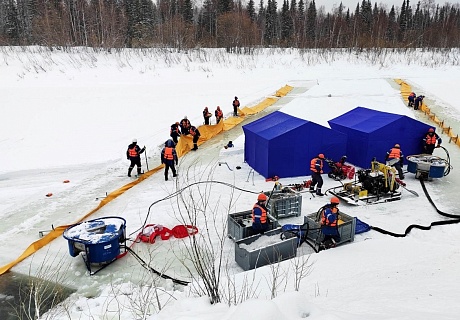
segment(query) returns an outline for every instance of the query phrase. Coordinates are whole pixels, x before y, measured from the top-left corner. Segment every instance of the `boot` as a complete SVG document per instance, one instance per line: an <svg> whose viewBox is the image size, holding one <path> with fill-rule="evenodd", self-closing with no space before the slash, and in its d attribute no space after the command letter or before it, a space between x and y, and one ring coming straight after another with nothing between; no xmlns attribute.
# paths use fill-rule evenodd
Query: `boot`
<svg viewBox="0 0 460 320"><path fill-rule="evenodd" d="M198 148L197 144L195 142L194 145L193 149L190 150L197 150Z"/></svg>
<svg viewBox="0 0 460 320"><path fill-rule="evenodd" d="M314 191L314 187L310 186L309 191L309 192L314 193L315 189Z"/></svg>
<svg viewBox="0 0 460 320"><path fill-rule="evenodd" d="M320 196L324 196L323 192L322 194L321 192L321 188L317 188L316 191L316 195Z"/></svg>
<svg viewBox="0 0 460 320"><path fill-rule="evenodd" d="M128 177L131 177L131 173L133 168L129 168L128 171Z"/></svg>

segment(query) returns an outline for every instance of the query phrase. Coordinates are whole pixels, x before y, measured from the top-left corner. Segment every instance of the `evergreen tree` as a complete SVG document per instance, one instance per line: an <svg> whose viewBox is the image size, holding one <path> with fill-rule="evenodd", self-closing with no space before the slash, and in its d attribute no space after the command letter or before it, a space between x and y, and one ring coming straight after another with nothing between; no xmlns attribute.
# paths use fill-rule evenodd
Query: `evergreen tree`
<svg viewBox="0 0 460 320"><path fill-rule="evenodd" d="M193 23L193 8L191 0L183 0L181 11L182 15L183 18L186 23Z"/></svg>
<svg viewBox="0 0 460 320"><path fill-rule="evenodd" d="M255 22L256 18L255 5L254 0L249 0L248 4L247 5L246 10L251 21L251 22Z"/></svg>
<svg viewBox="0 0 460 320"><path fill-rule="evenodd" d="M312 47L314 45L316 41L316 24L317 12L316 7L315 0L312 0L307 11L306 24L306 32L307 38L310 42Z"/></svg>
<svg viewBox="0 0 460 320"><path fill-rule="evenodd" d="M292 33L292 28L293 30L291 15L290 13L288 0L284 0L282 7L281 16L281 38L282 40L286 40L290 38Z"/></svg>
<svg viewBox="0 0 460 320"><path fill-rule="evenodd" d="M395 37L396 16L396 15L394 6L392 6L388 17L388 24L385 36L386 36L386 40L392 43L394 41Z"/></svg>
<svg viewBox="0 0 460 320"><path fill-rule="evenodd" d="M4 27L4 33L11 41L11 43L16 45L19 44L20 34L18 15L16 4L14 0L7 0L6 7L6 13L5 17L6 19Z"/></svg>
<svg viewBox="0 0 460 320"><path fill-rule="evenodd" d="M234 6L233 0L218 0L218 13L221 14L227 13L232 11Z"/></svg>

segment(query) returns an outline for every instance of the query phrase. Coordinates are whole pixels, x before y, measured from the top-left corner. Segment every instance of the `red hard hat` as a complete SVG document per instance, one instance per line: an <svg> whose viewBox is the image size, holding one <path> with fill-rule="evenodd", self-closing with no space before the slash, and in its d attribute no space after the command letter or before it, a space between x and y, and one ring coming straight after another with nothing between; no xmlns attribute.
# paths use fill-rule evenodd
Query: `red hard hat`
<svg viewBox="0 0 460 320"><path fill-rule="evenodd" d="M429 132L433 132L436 131L432 128L431 128L427 131Z"/></svg>
<svg viewBox="0 0 460 320"><path fill-rule="evenodd" d="M330 201L332 205L333 204L339 204L340 202L339 198L335 197L332 197Z"/></svg>
<svg viewBox="0 0 460 320"><path fill-rule="evenodd" d="M261 193L260 195L259 193L257 200L260 201L265 201L267 200L267 196L263 193Z"/></svg>

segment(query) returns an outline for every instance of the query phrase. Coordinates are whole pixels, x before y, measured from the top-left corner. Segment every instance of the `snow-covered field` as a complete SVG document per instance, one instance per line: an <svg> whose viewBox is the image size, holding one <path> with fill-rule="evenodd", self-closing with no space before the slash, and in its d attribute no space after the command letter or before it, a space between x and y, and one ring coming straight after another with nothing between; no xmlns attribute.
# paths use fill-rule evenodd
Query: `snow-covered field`
<svg viewBox="0 0 460 320"><path fill-rule="evenodd" d="M270 51L263 55L233 56L211 50L185 54L167 53L138 53L108 54L87 51L50 53L36 48L34 53L4 48L0 53L0 91L3 105L0 145L3 151L0 156L0 266L13 261L38 237L39 231L73 223L98 205L101 197L132 181L127 175L126 148L133 138L146 147L150 170L159 165L161 146L169 136L169 126L187 115L193 125L202 125L201 112L206 105L213 111L218 104L229 117L233 98L237 95L243 106L253 106L288 83L296 89L263 112L278 110L327 126L327 121L358 106L407 115L429 123L427 118L407 108L393 79L402 78L412 85L416 93L427 95L426 102L436 110L438 116L452 122L453 132L459 132L460 101L454 98L460 77L459 66L440 65L435 57L418 53L409 57L392 54L373 63L364 55L309 56L292 51ZM130 253L93 276L87 275L83 259L69 256L66 239L59 238L11 269L15 272L36 275L46 269L48 274L60 274L63 284L78 290L61 307L45 315L46 319L239 319L249 316L254 319L458 319L460 249L456 246L460 231L459 225L437 226L428 231L413 230L406 238L395 238L372 231L356 236L353 243L309 256L307 248L299 248L298 258L281 263L276 288L272 284L275 267L264 267L246 273L234 262L234 245L224 232L227 214L250 210L259 191L271 191L274 185L256 173L253 179L243 157L244 139L241 127L237 127L201 145L199 150L180 159L178 180L164 182L163 172L158 172L103 207L91 217L119 216L127 219L127 231L133 239L143 224L160 224L170 228L183 223L184 207L200 208L196 223L201 236L209 236L217 247L221 238L223 259L222 292L233 292L226 283L235 283L236 300L247 300L235 306L224 298L222 303L211 305L206 297L196 297L196 284L185 288L151 276ZM413 223L428 225L431 221L444 220L426 198L419 182L409 173L405 181L420 197L403 190L402 201L357 207L342 204L340 210L373 226L400 233ZM132 248L154 268L179 279L191 281L186 267L192 267L183 251L189 240L170 239L152 244L138 243ZM440 210L456 215L460 175L456 169L460 153L457 146L448 144L448 137L442 136L454 168L447 177L427 183L428 192ZM329 200L303 194L302 216L314 212ZM311 267L295 292L294 262L307 260ZM310 177L281 179L282 184L299 183ZM229 139L236 145L233 150L221 148ZM288 218L285 223L301 223L304 217ZM338 183L325 177L325 190ZM446 157L440 148L434 154ZM178 196L169 197L179 189Z"/></svg>

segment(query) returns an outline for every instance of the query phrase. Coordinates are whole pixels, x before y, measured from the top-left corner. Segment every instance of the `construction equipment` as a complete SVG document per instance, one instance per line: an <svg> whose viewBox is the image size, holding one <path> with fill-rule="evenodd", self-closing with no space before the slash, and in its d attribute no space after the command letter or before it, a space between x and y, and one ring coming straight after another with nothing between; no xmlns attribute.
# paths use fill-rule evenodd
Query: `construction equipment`
<svg viewBox="0 0 460 320"><path fill-rule="evenodd" d="M329 166L331 170L328 174L328 177L338 181L340 180L349 179L353 179L355 174L355 168L352 166L345 164L347 157L343 156L340 160L336 162L330 159L325 159L326 162Z"/></svg>
<svg viewBox="0 0 460 320"><path fill-rule="evenodd" d="M374 160L371 163L371 169L366 169L358 170L356 174L355 181L343 184L341 186L331 189L329 192L350 204L356 205L373 203L386 202L400 200L401 196L401 193L397 191L400 185L396 180L396 169L392 167Z"/></svg>

